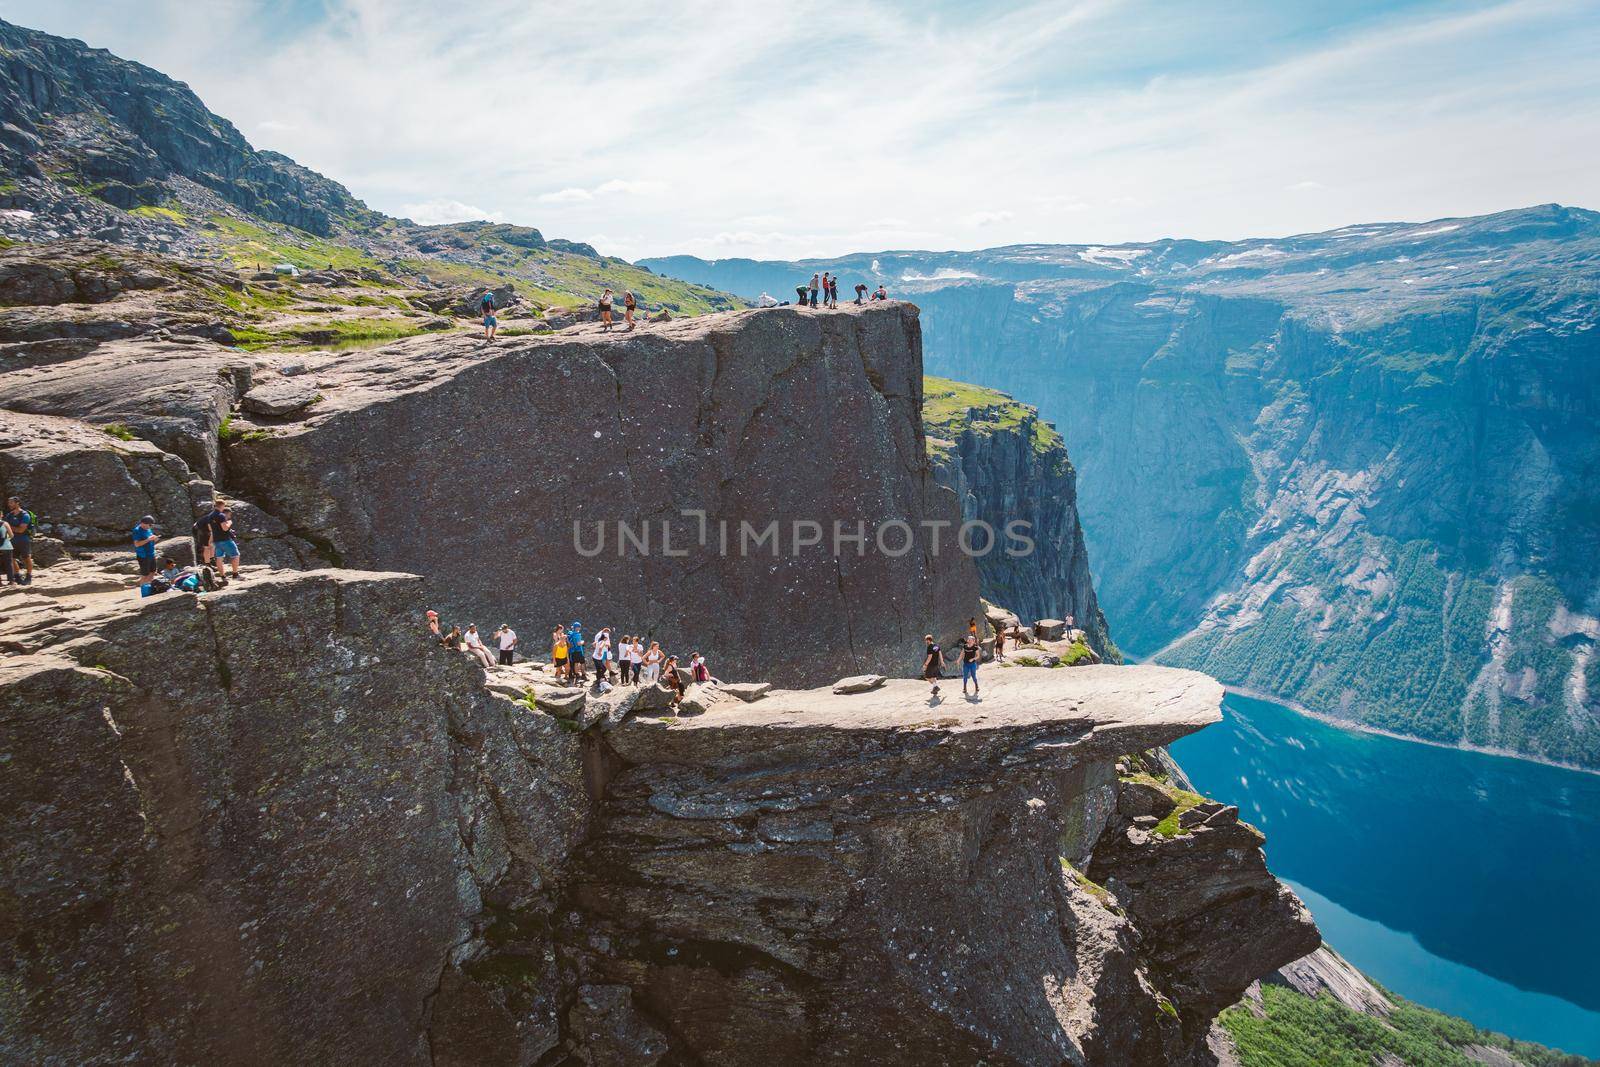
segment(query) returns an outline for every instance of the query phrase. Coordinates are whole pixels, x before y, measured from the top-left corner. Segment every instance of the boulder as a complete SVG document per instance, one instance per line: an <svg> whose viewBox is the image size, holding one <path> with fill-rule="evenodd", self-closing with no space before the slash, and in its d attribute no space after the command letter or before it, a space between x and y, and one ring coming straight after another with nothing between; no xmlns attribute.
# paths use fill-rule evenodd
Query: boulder
<svg viewBox="0 0 1600 1067"><path fill-rule="evenodd" d="M868 692L881 688L887 681L886 676L875 674L868 674L848 677L839 680L832 686L832 692L837 695L843 695L856 694Z"/></svg>
<svg viewBox="0 0 1600 1067"><path fill-rule="evenodd" d="M1067 628L1065 621L1057 619L1040 619L1034 624L1033 631L1035 636L1042 641L1054 641L1061 640L1064 636Z"/></svg>
<svg viewBox="0 0 1600 1067"><path fill-rule="evenodd" d="M687 688L680 704L680 713L687 715L700 715L706 713L715 702L719 694L719 687L714 683L696 683Z"/></svg>
<svg viewBox="0 0 1600 1067"><path fill-rule="evenodd" d="M70 545L128 545L131 528L144 513L154 514L158 533L186 532L191 522L185 485L192 476L185 462L143 439L126 440L104 429L71 419L7 412L0 419L0 499L16 494L37 515L41 530L59 537Z"/></svg>
<svg viewBox="0 0 1600 1067"><path fill-rule="evenodd" d="M674 694L672 690L659 683L639 688L631 703L631 710L638 713L664 710L671 707Z"/></svg>
<svg viewBox="0 0 1600 1067"><path fill-rule="evenodd" d="M271 417L284 417L304 409L317 399L318 393L315 381L296 377L273 380L255 386L242 397L241 407L246 411L259 415Z"/></svg>
<svg viewBox="0 0 1600 1067"><path fill-rule="evenodd" d="M747 703L757 701L768 695L772 688L771 684L766 682L743 682L741 683L722 683L720 691Z"/></svg>
<svg viewBox="0 0 1600 1067"><path fill-rule="evenodd" d="M587 691L580 687L544 688L535 688L535 707L559 718L574 719L583 711L587 700Z"/></svg>

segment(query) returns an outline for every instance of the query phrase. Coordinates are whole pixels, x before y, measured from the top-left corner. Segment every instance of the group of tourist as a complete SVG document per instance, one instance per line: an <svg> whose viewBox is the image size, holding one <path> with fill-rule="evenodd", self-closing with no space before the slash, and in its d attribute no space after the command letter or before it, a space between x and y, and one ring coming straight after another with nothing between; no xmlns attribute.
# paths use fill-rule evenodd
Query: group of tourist
<svg viewBox="0 0 1600 1067"><path fill-rule="evenodd" d="M978 669L982 656L982 648L976 616L972 617L958 650L962 672L963 694L976 698L979 694ZM940 684L947 661L943 651L931 633L925 636L925 646L921 675L930 685L930 695L936 699L940 692ZM1002 646L1002 637L997 633L995 648L996 658L1003 659Z"/></svg>
<svg viewBox="0 0 1600 1067"><path fill-rule="evenodd" d="M796 286L796 305L803 307L836 309L838 305L839 289L839 278L837 274L822 272L813 274L808 285L803 283ZM854 303L860 305L868 301L869 286L859 281L854 287L855 297ZM757 301L759 307L786 306L787 300L781 304L764 291ZM880 301L889 299L885 288L881 281L876 290L871 291L870 301Z"/></svg>
<svg viewBox="0 0 1600 1067"><path fill-rule="evenodd" d="M674 708L682 701L686 686L680 670L679 656L666 654L659 642L625 634L614 641L610 627L603 627L590 638L586 637L581 622L575 620L568 627L554 626L550 634L551 670L558 682L571 686L591 684L603 694L618 686L650 686L658 683L671 690ZM484 667L513 666L520 640L512 627L505 623L490 635L499 657L492 656L474 623L467 624L466 629L441 622L437 611L430 609L424 613L429 631L443 646L466 653ZM692 653L686 667L690 683L713 681L705 656L697 651Z"/></svg>

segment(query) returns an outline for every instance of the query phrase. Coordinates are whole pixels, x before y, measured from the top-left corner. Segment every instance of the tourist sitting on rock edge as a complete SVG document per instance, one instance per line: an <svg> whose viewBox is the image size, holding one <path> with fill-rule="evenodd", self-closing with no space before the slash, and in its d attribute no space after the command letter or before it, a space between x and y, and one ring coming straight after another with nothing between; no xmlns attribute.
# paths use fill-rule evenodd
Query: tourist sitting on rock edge
<svg viewBox="0 0 1600 1067"><path fill-rule="evenodd" d="M697 651L691 654L689 665L692 679L696 683L703 683L712 681L705 658Z"/></svg>
<svg viewBox="0 0 1600 1067"><path fill-rule="evenodd" d="M872 301L880 301L887 300L887 293L884 286L882 282L874 292L872 296Z"/></svg>
<svg viewBox="0 0 1600 1067"><path fill-rule="evenodd" d="M682 680L678 673L678 663L677 656L673 655L666 658L660 681L672 692L671 706L674 711L678 709L684 696L685 688Z"/></svg>
<svg viewBox="0 0 1600 1067"><path fill-rule="evenodd" d="M493 666L494 662L479 635L475 624L469 624L466 632L463 636L463 642L467 651L486 668Z"/></svg>
<svg viewBox="0 0 1600 1067"><path fill-rule="evenodd" d="M440 620L437 611L429 609L425 611L425 618L430 634L437 639L442 637Z"/></svg>
<svg viewBox="0 0 1600 1067"><path fill-rule="evenodd" d="M449 631L440 639L440 643L446 647L458 651L462 648L463 638L460 628L456 625L452 625Z"/></svg>

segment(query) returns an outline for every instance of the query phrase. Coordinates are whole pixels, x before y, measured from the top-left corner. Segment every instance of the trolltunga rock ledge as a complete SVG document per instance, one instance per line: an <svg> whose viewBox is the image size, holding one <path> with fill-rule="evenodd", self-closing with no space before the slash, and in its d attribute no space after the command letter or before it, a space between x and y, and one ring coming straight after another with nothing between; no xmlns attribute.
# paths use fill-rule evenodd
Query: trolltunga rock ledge
<svg viewBox="0 0 1600 1067"><path fill-rule="evenodd" d="M1255 832L1222 815L1159 844L1136 828L1117 767L1127 753L1168 742L1216 719L1221 688L1200 674L1154 667L988 670L982 703L931 702L920 683L894 681L868 694L778 691L751 705L729 698L677 722L624 709L583 729L502 694L499 677L428 641L415 622L426 586L413 576L342 571L261 572L219 594L136 599L117 587L17 594L0 639L29 653L0 661L0 858L1 1060L24 1062L374 1062L420 1064L868 1062L898 1064L1192 1063L1212 1014L1256 977L1313 949L1317 933L1293 896L1266 872Z"/></svg>

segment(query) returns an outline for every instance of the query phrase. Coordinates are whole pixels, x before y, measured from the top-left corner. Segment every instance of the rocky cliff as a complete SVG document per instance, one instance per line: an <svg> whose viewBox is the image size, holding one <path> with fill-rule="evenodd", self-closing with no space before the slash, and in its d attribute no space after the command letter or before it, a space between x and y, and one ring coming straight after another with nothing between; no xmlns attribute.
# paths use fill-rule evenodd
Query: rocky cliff
<svg viewBox="0 0 1600 1067"><path fill-rule="evenodd" d="M1025 522L1030 546L1015 556L1004 550L982 555L976 560L983 597L1029 620L1060 619L1085 632L1088 642L1103 659L1116 657L1108 627L1095 595L1082 526L1078 516L1076 476L1059 434L1031 408L995 391L931 376L924 381L923 422L936 478L955 492L965 521L984 523L1001 538L1010 522Z"/></svg>
<svg viewBox="0 0 1600 1067"><path fill-rule="evenodd" d="M973 561L946 541L936 549L927 522L960 523L954 494L934 481L923 454L920 331L913 306L881 305L814 314L785 309L714 316L628 334L587 327L488 345L470 338L419 338L368 351L306 360L304 377L316 382L316 402L289 417L236 417L223 458L229 483L342 563L422 572L440 608L542 632L573 617L624 626L679 648L717 649L719 670L809 684L864 671L908 673L925 632L955 636L978 607ZM834 549L835 526L847 536L865 532L865 543Z"/></svg>
<svg viewBox="0 0 1600 1067"><path fill-rule="evenodd" d="M981 705L942 708L910 681L847 697L820 690L717 705L698 717L664 721L631 707L572 723L501 694L509 687L428 641L413 621L430 588L409 575L319 571L263 574L221 594L133 600L120 591L14 592L3 636L30 654L0 662L1 900L0 1058L18 1062L366 1062L435 1064L869 1062L902 1064L1202 1062L1209 1017L1263 971L1310 951L1318 935L1297 900L1265 872L1257 835L1156 776L1137 754L1215 720L1221 690L1201 675L1159 668L993 671Z"/></svg>
<svg viewBox="0 0 1600 1067"><path fill-rule="evenodd" d="M1332 716L1442 742L1499 748L1553 760L1600 766L1600 667L1592 653L1600 630L1595 426L1600 214L1550 205L1477 218L1355 226L1325 234L1230 243L1171 241L1122 246L1023 246L982 252L865 254L830 266L910 293L923 308L930 371L1006 390L1034 404L1061 429L1083 477L1080 505L1100 593L1125 649L1202 669ZM717 265L677 264L687 277L718 285Z"/></svg>

